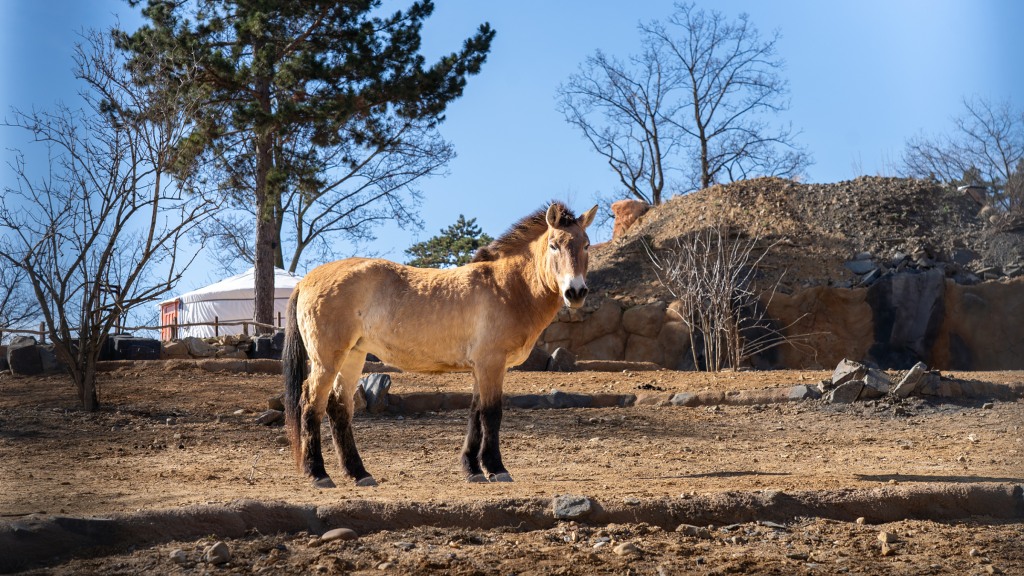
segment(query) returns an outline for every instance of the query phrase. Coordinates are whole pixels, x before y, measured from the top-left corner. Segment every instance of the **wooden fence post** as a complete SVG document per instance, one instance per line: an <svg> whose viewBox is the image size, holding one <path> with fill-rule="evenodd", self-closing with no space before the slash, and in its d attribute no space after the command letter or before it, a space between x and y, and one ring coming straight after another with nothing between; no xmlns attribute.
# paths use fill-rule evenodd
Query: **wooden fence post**
<svg viewBox="0 0 1024 576"><path fill-rule="evenodd" d="M215 337L219 337L219 317L215 316L214 324L215 332Z"/></svg>
<svg viewBox="0 0 1024 576"><path fill-rule="evenodd" d="M39 329L42 344L46 344L45 322L40 322Z"/></svg>

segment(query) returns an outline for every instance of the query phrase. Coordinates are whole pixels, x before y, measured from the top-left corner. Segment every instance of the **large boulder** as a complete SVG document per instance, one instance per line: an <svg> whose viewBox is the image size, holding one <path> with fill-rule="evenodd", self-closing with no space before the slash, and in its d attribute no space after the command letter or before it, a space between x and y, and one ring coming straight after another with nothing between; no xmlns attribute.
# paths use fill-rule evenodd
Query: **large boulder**
<svg viewBox="0 0 1024 576"><path fill-rule="evenodd" d="M871 305L874 317L874 342L867 357L880 366L907 370L919 361L927 361L943 320L944 310L945 274L938 268L919 273L908 272L887 276L874 283L868 290L867 300Z"/></svg>
<svg viewBox="0 0 1024 576"><path fill-rule="evenodd" d="M614 218L613 232L612 239L620 238L631 227L650 209L650 205L643 201L632 199L626 199L612 203L611 208Z"/></svg>
<svg viewBox="0 0 1024 576"><path fill-rule="evenodd" d="M7 346L7 362L12 374L26 376L37 375L43 373L43 365L35 338L28 336L15 336Z"/></svg>

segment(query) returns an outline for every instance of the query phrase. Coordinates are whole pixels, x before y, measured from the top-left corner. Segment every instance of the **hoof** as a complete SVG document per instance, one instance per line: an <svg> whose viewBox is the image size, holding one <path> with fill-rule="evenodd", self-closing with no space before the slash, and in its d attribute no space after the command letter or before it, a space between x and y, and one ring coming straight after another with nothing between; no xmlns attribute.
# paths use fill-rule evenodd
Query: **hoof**
<svg viewBox="0 0 1024 576"><path fill-rule="evenodd" d="M377 486L378 484L375 479L371 476L366 476L356 481L356 486L361 487L370 487Z"/></svg>
<svg viewBox="0 0 1024 576"><path fill-rule="evenodd" d="M325 477L319 478L313 480L313 486L322 489L335 488L336 486L330 477L326 476Z"/></svg>
<svg viewBox="0 0 1024 576"><path fill-rule="evenodd" d="M501 472L503 473L492 474L489 478L491 482L513 482L513 478L511 476L508 472Z"/></svg>
<svg viewBox="0 0 1024 576"><path fill-rule="evenodd" d="M484 483L488 482L487 477L483 474L477 473L479 474L473 474L467 477L467 481L470 483Z"/></svg>

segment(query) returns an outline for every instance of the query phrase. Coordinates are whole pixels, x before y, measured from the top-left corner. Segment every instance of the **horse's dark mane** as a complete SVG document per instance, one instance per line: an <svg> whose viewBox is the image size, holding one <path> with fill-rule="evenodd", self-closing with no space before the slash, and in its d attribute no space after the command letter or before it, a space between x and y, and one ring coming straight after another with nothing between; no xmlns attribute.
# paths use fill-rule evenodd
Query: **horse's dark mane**
<svg viewBox="0 0 1024 576"><path fill-rule="evenodd" d="M486 246L479 248L471 262L479 262L496 260L506 255L519 252L527 245L536 239L547 230L546 214L550 205L556 206L557 215L557 226L566 227L577 223L576 217L566 205L556 201L523 218L516 223L497 239Z"/></svg>

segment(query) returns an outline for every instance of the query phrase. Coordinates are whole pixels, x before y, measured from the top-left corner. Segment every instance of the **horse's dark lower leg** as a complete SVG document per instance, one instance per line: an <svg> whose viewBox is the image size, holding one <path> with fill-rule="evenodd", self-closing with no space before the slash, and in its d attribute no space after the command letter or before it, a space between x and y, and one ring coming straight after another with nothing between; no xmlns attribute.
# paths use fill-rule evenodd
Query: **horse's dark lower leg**
<svg viewBox="0 0 1024 576"><path fill-rule="evenodd" d="M486 480L479 459L479 455L482 439L482 428L479 395L475 393L472 398L466 438L461 457L462 466L468 480L473 482Z"/></svg>
<svg viewBox="0 0 1024 576"><path fill-rule="evenodd" d="M358 486L371 486L376 484L373 478L366 470L357 450L353 435L350 417L343 399L339 398L333 390L328 399L327 411L332 427L332 439L337 454L348 475L355 479Z"/></svg>
<svg viewBox="0 0 1024 576"><path fill-rule="evenodd" d="M317 487L326 488L335 487L325 469L321 446L321 417L313 407L306 402L302 402L300 432L303 470L306 475L312 478L314 483Z"/></svg>
<svg viewBox="0 0 1024 576"><path fill-rule="evenodd" d="M499 431L502 418L502 404L498 402L493 405L480 407L479 418L482 430L482 439L479 451L479 460L488 473L491 481L512 481L511 477L503 465L499 445Z"/></svg>

